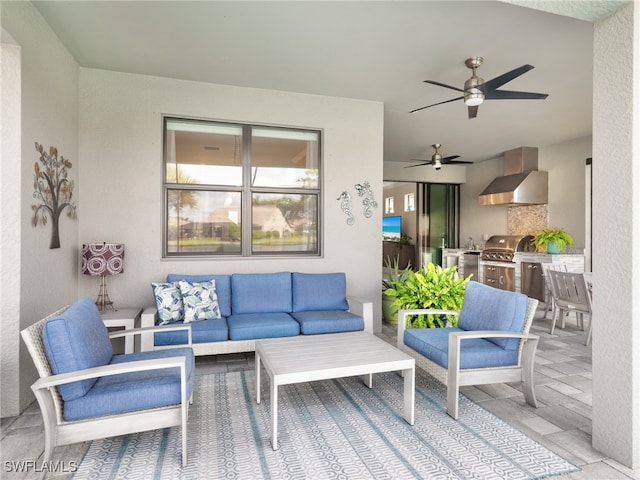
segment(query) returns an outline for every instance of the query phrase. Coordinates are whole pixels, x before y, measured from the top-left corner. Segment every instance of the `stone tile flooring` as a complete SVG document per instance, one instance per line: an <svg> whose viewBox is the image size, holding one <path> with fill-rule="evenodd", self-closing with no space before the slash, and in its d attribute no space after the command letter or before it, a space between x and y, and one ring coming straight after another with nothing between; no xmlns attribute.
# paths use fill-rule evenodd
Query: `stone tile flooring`
<svg viewBox="0 0 640 480"><path fill-rule="evenodd" d="M634 472L613 460L606 457L591 447L591 405L592 399L591 348L584 345L585 333L575 328L575 323L568 319L566 330L557 328L554 336L548 335L550 320L536 319L531 331L541 336L536 359L536 392L541 408L535 409L525 404L519 384L500 384L462 388L464 394L513 426L582 469L578 472L561 478L573 480L640 479L640 472ZM28 470L18 465L17 461L40 461L44 448L42 418L35 402L19 417L2 418L0 426L0 457L2 461L0 477L9 480L37 478L32 465ZM237 371L254 368L254 354L231 354L197 358L197 374ZM59 460L58 471L45 473L44 478L69 479L73 477L73 462L79 463L85 453L88 443L55 448L53 460ZM396 327L384 323L380 336L395 345Z"/></svg>

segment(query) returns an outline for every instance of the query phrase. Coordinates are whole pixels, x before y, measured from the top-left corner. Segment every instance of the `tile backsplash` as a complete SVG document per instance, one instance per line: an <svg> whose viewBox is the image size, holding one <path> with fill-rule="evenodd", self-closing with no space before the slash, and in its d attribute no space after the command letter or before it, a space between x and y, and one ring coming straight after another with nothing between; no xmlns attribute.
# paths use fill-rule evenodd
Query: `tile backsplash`
<svg viewBox="0 0 640 480"><path fill-rule="evenodd" d="M507 215L507 225L508 235L533 235L540 230L548 227L549 217L549 213L548 204L542 205L512 206L508 208Z"/></svg>

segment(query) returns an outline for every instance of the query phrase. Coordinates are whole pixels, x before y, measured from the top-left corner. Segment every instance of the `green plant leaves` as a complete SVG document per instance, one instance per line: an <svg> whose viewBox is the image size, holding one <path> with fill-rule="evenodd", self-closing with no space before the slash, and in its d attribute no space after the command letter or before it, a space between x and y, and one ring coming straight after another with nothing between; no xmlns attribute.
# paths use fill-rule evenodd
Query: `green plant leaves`
<svg viewBox="0 0 640 480"><path fill-rule="evenodd" d="M538 252L546 252L548 244L552 242L557 244L562 252L568 245L574 245L574 240L571 235L561 228L546 228L536 233L532 242Z"/></svg>
<svg viewBox="0 0 640 480"><path fill-rule="evenodd" d="M391 281L391 287L384 292L388 296L395 297L393 304L401 309L432 309L461 311L466 285L471 277L461 278L458 274L456 266L446 268L430 263L418 271L409 271L403 281ZM453 326L457 326L457 315L442 316L433 314L414 316L407 328L427 328L444 327L448 319Z"/></svg>

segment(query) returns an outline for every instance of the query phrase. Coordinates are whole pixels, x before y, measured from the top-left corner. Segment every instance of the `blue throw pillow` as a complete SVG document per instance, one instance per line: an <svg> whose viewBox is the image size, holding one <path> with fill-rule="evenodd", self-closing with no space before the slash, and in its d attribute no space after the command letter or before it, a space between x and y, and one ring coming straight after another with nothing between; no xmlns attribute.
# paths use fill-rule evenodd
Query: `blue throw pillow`
<svg viewBox="0 0 640 480"><path fill-rule="evenodd" d="M152 283L152 287L156 304L158 315L158 325L164 325L173 322L184 320L184 314L183 299L181 291L177 283Z"/></svg>
<svg viewBox="0 0 640 480"><path fill-rule="evenodd" d="M178 281L182 295L182 299L184 307L184 322L186 323L204 320L221 318L214 281L206 282L194 282Z"/></svg>

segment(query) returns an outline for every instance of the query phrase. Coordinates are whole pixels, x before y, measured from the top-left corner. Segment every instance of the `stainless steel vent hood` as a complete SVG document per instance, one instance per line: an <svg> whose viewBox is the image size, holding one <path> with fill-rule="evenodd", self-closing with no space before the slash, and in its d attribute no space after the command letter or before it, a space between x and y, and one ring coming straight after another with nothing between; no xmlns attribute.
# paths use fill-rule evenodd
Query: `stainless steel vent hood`
<svg viewBox="0 0 640 480"><path fill-rule="evenodd" d="M505 152L504 157L504 176L494 179L486 189L479 196L479 205L527 205L548 203L548 171L537 171L538 163L538 149L534 147L521 147Z"/></svg>

